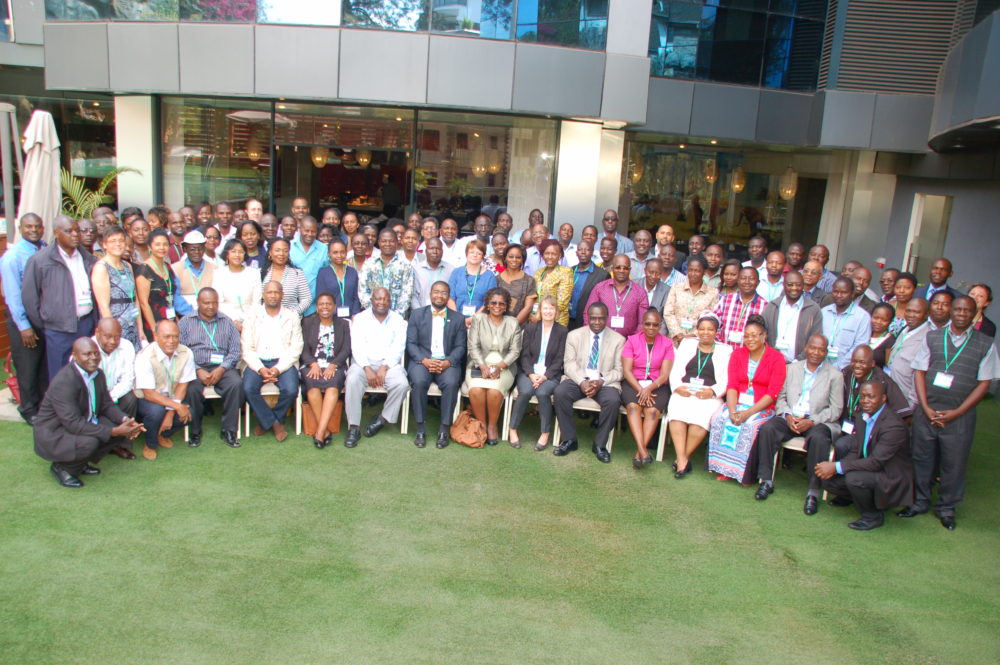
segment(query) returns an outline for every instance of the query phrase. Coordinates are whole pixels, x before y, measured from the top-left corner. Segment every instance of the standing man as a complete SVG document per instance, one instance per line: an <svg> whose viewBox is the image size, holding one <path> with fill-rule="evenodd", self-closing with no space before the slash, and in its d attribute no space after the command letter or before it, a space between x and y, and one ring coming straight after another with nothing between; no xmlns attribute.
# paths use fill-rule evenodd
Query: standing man
<svg viewBox="0 0 1000 665"><path fill-rule="evenodd" d="M406 348L409 361L408 375L411 388L411 402L418 429L413 442L419 448L426 446L427 391L432 383L437 385L441 392L441 421L436 440L436 448L445 448L449 443L449 430L459 390L463 381L462 368L466 353L467 333L463 317L446 307L451 293L447 281L434 281L430 293L430 305L413 310L406 330Z"/></svg>
<svg viewBox="0 0 1000 665"><path fill-rule="evenodd" d="M767 254L767 244L765 238L758 236L754 236L749 240L748 247L748 251L749 259L741 264L744 267L753 267L758 273L759 281L764 282L767 277L767 268L766 264Z"/></svg>
<svg viewBox="0 0 1000 665"><path fill-rule="evenodd" d="M269 248L270 244L277 236L279 224L276 216L269 213L265 213L261 215L260 224L263 232L262 247L265 251Z"/></svg>
<svg viewBox="0 0 1000 665"><path fill-rule="evenodd" d="M251 198L246 201L245 209L248 219L261 224L263 217L263 208L262 203L259 199Z"/></svg>
<svg viewBox="0 0 1000 665"><path fill-rule="evenodd" d="M197 299L197 311L182 318L179 325L181 343L191 350L196 368L195 373L187 392L187 402L191 410L191 421L188 444L191 448L199 446L202 438L202 422L205 402L204 389L210 385L221 398L223 407L221 437L228 446L236 448L242 445L236 436L243 401L242 380L236 367L241 358L240 334L231 319L218 312L218 293L211 287L204 287L199 292Z"/></svg>
<svg viewBox="0 0 1000 665"><path fill-rule="evenodd" d="M634 247L633 251L626 253L631 262L631 273L630 278L634 281L641 281L644 275L646 262L655 255L651 253L653 241L652 235L647 230L641 229L635 233L633 240Z"/></svg>
<svg viewBox="0 0 1000 665"><path fill-rule="evenodd" d="M362 308L370 308L372 295L377 288L386 288L390 293L392 309L405 318L410 309L414 279L414 268L405 259L397 254L398 244L394 230L386 228L380 232L378 239L379 256L372 260L366 261L359 274L359 297Z"/></svg>
<svg viewBox="0 0 1000 665"><path fill-rule="evenodd" d="M705 237L697 233L688 238L688 258L681 265L682 272L687 273L687 267L691 257L698 256L702 256L706 246Z"/></svg>
<svg viewBox="0 0 1000 665"><path fill-rule="evenodd" d="M930 280L928 284L918 287L914 293L913 297L920 297L930 301L935 293L942 291L950 292L953 298L962 294L949 286L946 281L953 275L952 263L947 258L939 258L934 261L931 267L929 276Z"/></svg>
<svg viewBox="0 0 1000 665"><path fill-rule="evenodd" d="M676 250L675 242L676 238L675 231L671 225L664 224L657 229L655 237L656 241L656 246L654 250L655 255L662 259L663 252L668 248L674 248L675 252L675 261L676 265L683 265L687 258L687 254L682 251Z"/></svg>
<svg viewBox="0 0 1000 665"><path fill-rule="evenodd" d="M581 240L588 240L594 248L598 246L598 237L599 231L597 227L593 225L587 225L582 229L581 236Z"/></svg>
<svg viewBox="0 0 1000 665"><path fill-rule="evenodd" d="M704 254L707 264L704 278L709 285L717 289L721 287L721 270L722 264L725 259L724 247L718 244L711 244L705 250Z"/></svg>
<svg viewBox="0 0 1000 665"><path fill-rule="evenodd" d="M437 238L439 234L437 220L432 217L427 217L422 220L420 228L421 242L417 249L418 253L424 253L426 248L426 243L432 238Z"/></svg>
<svg viewBox="0 0 1000 665"><path fill-rule="evenodd" d="M100 320L97 325L93 339L98 346L100 353L100 367L103 372L109 396L116 406L130 418L135 418L137 411L137 400L133 391L135 386L135 362L136 352L131 342L121 336L121 327L116 319L109 317ZM115 440L110 452L123 459L130 460L135 459L135 455L131 452L131 440L125 437L120 437Z"/></svg>
<svg viewBox="0 0 1000 665"><path fill-rule="evenodd" d="M134 439L144 428L115 405L109 396L105 379L100 370L100 351L92 339L80 338L73 342L71 362L63 367L54 378L40 406L33 429L35 454L52 463L50 469L61 486L78 489L83 485L78 476L99 474L101 470L90 464L100 460L119 438Z"/></svg>
<svg viewBox="0 0 1000 665"><path fill-rule="evenodd" d="M947 327L951 317L951 312L953 301L953 297L949 291L939 290L934 293L930 300L929 307L929 312L930 330L935 330Z"/></svg>
<svg viewBox="0 0 1000 665"><path fill-rule="evenodd" d="M769 253L766 258L764 275L758 284L757 291L765 300L770 303L781 296L783 289L783 280L784 270L786 263L784 254L777 250Z"/></svg>
<svg viewBox="0 0 1000 665"><path fill-rule="evenodd" d="M304 197L297 196L292 200L290 209L291 215L296 221L297 223L301 224L302 220L310 214L310 208L308 200Z"/></svg>
<svg viewBox="0 0 1000 665"><path fill-rule="evenodd" d="M726 296L720 299L714 313L719 317L720 323L716 339L731 346L735 349L743 346L743 332L749 317L755 314L762 314L768 303L758 295L757 290L759 279L759 274L756 269L751 266L740 267L737 285L737 292Z"/></svg>
<svg viewBox="0 0 1000 665"><path fill-rule="evenodd" d="M25 265L21 296L24 310L34 330L44 330L47 368L49 382L68 361L73 343L80 337L90 337L94 330L94 301L89 276L96 260L91 254L78 248L80 237L78 221L61 214L54 222L55 243L36 252Z"/></svg>
<svg viewBox="0 0 1000 665"><path fill-rule="evenodd" d="M159 448L172 448L171 435L191 420L191 411L185 400L189 383L196 377L193 355L189 349L180 343L178 326L173 320L165 319L157 323L154 334L154 342L137 354L135 366L135 391L138 397L137 410L146 428L145 443L142 454L145 459L154 461L157 457Z"/></svg>
<svg viewBox="0 0 1000 665"><path fill-rule="evenodd" d="M236 237L237 230L233 222L233 215L232 206L225 202L220 202L215 205L215 213L216 227L219 231L222 238L222 242L223 246L229 239Z"/></svg>
<svg viewBox="0 0 1000 665"><path fill-rule="evenodd" d="M812 300L817 304L822 307L829 303L828 300L829 295L827 291L819 287L818 284L823 275L823 269L821 264L817 261L810 260L806 262L802 270L802 274L804 283L804 295Z"/></svg>
<svg viewBox="0 0 1000 665"><path fill-rule="evenodd" d="M862 265L858 265L851 273L850 278L854 285L854 298L856 306L860 307L870 315L877 303L875 299L871 298L868 292L872 277L870 270Z"/></svg>
<svg viewBox="0 0 1000 665"><path fill-rule="evenodd" d="M97 257L103 256L103 251L101 245L98 241L97 228L95 222L91 219L79 219L80 235L80 247Z"/></svg>
<svg viewBox="0 0 1000 665"><path fill-rule="evenodd" d="M622 354L625 338L607 327L609 311L607 305L598 301L590 304L586 313L587 327L574 330L568 333L564 357L564 367L565 377L555 390L554 401L558 424L562 434L562 440L553 451L555 456L564 456L578 449L576 425L573 413L573 403L585 397L595 400L601 407L592 449L598 460L604 463L610 462L611 456L607 448L608 437L616 421L620 405L620 384L622 376Z"/></svg>
<svg viewBox="0 0 1000 665"><path fill-rule="evenodd" d="M22 418L31 425L48 385L48 374L45 362L44 330L35 328L29 319L22 300L22 287L27 263L40 249L47 246L43 241L43 220L35 213L27 213L20 218L19 227L20 239L0 257L0 280L7 308L6 327L21 397L18 410Z"/></svg>
<svg viewBox="0 0 1000 665"><path fill-rule="evenodd" d="M671 288L660 280L661 264L660 258L652 257L646 261L644 269L644 278L639 280L634 281L635 286L644 290L646 294L649 307L663 313L666 299Z"/></svg>
<svg viewBox="0 0 1000 665"><path fill-rule="evenodd" d="M789 244L786 253L787 264L786 265L786 271L792 270L801 271L804 266L804 262L806 257L806 253L804 245L799 242L794 242Z"/></svg>
<svg viewBox="0 0 1000 665"><path fill-rule="evenodd" d="M327 255L328 249L326 244L317 240L318 224L314 217L305 214L298 223L298 235L291 241L289 257L293 264L304 272L314 303L316 296L316 282L319 271L327 265L328 260ZM309 308L302 314L306 316L315 312L315 304L311 304ZM295 199L300 202L305 199Z"/></svg>
<svg viewBox="0 0 1000 665"><path fill-rule="evenodd" d="M883 302L890 302L895 296L895 283L900 273L899 269L889 268L882 271L879 282L881 294L880 300Z"/></svg>
<svg viewBox="0 0 1000 665"><path fill-rule="evenodd" d="M489 249L491 242L493 230L493 222L489 216L481 214L474 219L474 234L460 239L456 244L460 246L458 250L464 257L468 243L477 238L483 242Z"/></svg>
<svg viewBox="0 0 1000 665"><path fill-rule="evenodd" d="M828 357L838 369L844 369L850 362L851 355L855 348L870 341L871 335L871 323L869 314L853 302L854 284L849 278L840 277L835 280L831 294L834 303L822 308L823 333L829 341Z"/></svg>
<svg viewBox="0 0 1000 665"><path fill-rule="evenodd" d="M617 232L619 221L618 213L612 209L607 209L602 216L602 224L604 231L604 237L616 239L617 245L617 253L626 254L634 250L633 242L627 237Z"/></svg>
<svg viewBox="0 0 1000 665"><path fill-rule="evenodd" d="M629 257L619 253L612 261L611 270L612 279L602 282L593 288L587 302L583 325L591 325L587 317L592 305L597 302L603 303L610 314L603 325L622 336L627 337L640 331L642 319L649 307L644 289L635 288L629 278L631 271Z"/></svg>
<svg viewBox="0 0 1000 665"><path fill-rule="evenodd" d="M931 328L928 319L929 310L927 301L921 298L911 298L904 311L905 328L898 335L890 355L887 370L894 382L898 385L910 407L915 410L919 406L915 385L913 362L924 345L926 337Z"/></svg>
<svg viewBox="0 0 1000 665"><path fill-rule="evenodd" d="M355 447L360 440L361 402L364 394L368 388L385 388L387 399L380 415L376 416L365 429L365 437L373 437L388 423L397 422L404 397L409 386L406 372L403 368L403 360L407 339L407 323L399 314L391 310L391 297L387 288L377 287L371 295L371 307L355 316L352 327L352 364L347 372L345 392L345 409L347 414L348 430L344 445L349 448ZM461 325L465 327L464 319L459 316Z"/></svg>
<svg viewBox="0 0 1000 665"><path fill-rule="evenodd" d="M439 236L443 245L443 261L457 267L465 264L464 246L457 241L458 231L458 227L457 223L454 219L449 217L442 221L440 228Z"/></svg>
<svg viewBox="0 0 1000 665"><path fill-rule="evenodd" d="M662 266L660 278L669 288L685 280L686 276L678 269L675 267L682 252L678 252L673 246L668 246L660 251L657 256L661 261Z"/></svg>
<svg viewBox="0 0 1000 665"><path fill-rule="evenodd" d="M171 264L179 262L183 259L185 252L183 246L184 239L187 231L183 216L178 212L170 212L166 214L167 226L169 233L168 240L169 244L168 259Z"/></svg>
<svg viewBox="0 0 1000 665"><path fill-rule="evenodd" d="M796 271L790 271L784 277L784 296L767 304L763 312L763 316L767 325L767 343L785 356L786 363L805 358L805 351L807 343L813 336L822 332L822 314L819 306L809 299L803 297L803 277ZM827 353L826 347L827 342L824 337L824 360Z"/></svg>
<svg viewBox="0 0 1000 665"><path fill-rule="evenodd" d="M193 207L185 205L181 207L178 211L182 216L185 221L185 226L188 231L194 230L198 228L199 224Z"/></svg>
<svg viewBox="0 0 1000 665"><path fill-rule="evenodd" d="M837 278L837 274L831 271L826 268L830 255L828 248L823 245L816 245L809 250L808 257L808 261L816 261L821 266L822 274L818 282L818 287L827 292L832 292L833 284Z"/></svg>
<svg viewBox="0 0 1000 665"><path fill-rule="evenodd" d="M197 296L201 289L212 285L216 264L203 261L207 239L200 231L195 230L187 233L184 238L182 259L174 263L171 267L178 278L180 295L187 301L193 311L197 306Z"/></svg>
<svg viewBox="0 0 1000 665"><path fill-rule="evenodd" d="M533 275L543 263L543 260L539 248L544 241L549 238L549 230L545 225L540 223L531 225L530 230L533 245L527 248L523 269L526 274Z"/></svg>
<svg viewBox="0 0 1000 665"><path fill-rule="evenodd" d="M431 289L433 284L438 281L448 282L454 267L442 261L443 247L441 240L435 236L425 240L424 254L425 260L414 262L413 267L413 286L410 307L411 311L431 305Z"/></svg>
<svg viewBox="0 0 1000 665"><path fill-rule="evenodd" d="M577 264L574 268L574 283L569 312L570 322L569 329L575 329L583 326L583 309L594 287L599 283L607 280L609 276L608 272L594 263L593 258L594 247L592 241L584 239L577 246Z"/></svg>
<svg viewBox="0 0 1000 665"><path fill-rule="evenodd" d="M576 253L576 245L572 242L574 234L574 227L568 223L562 223L558 229L557 238L563 249L563 265L573 268L577 263L578 259Z"/></svg>
<svg viewBox="0 0 1000 665"><path fill-rule="evenodd" d="M978 309L975 301L967 296L959 296L953 300L951 324L946 328L928 332L925 341L913 363L919 408L913 418L913 453L916 472L916 499L909 507L899 513L899 517L912 517L929 511L937 459L939 464L940 483L935 511L944 527L952 531L956 525L955 516L956 506L964 499L966 469L975 431L976 417L975 406L986 396L991 381L1000 378L1000 366L993 340L970 327Z"/></svg>
<svg viewBox="0 0 1000 665"><path fill-rule="evenodd" d="M511 215L504 210L498 213L496 217L496 230L504 233L510 236L513 225L513 220Z"/></svg>

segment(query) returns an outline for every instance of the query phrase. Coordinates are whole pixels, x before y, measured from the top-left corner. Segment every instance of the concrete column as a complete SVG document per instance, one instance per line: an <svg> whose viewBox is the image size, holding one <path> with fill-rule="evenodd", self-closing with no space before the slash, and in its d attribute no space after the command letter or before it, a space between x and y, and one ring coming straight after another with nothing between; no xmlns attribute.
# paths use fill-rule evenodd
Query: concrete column
<svg viewBox="0 0 1000 665"><path fill-rule="evenodd" d="M604 130L600 124L587 122L563 121L561 126L553 225L553 229L564 222L574 225L577 239L584 226L596 223L605 208L618 209L620 181L624 148L624 133L617 130ZM623 226L628 219L622 215Z"/></svg>
<svg viewBox="0 0 1000 665"><path fill-rule="evenodd" d="M157 198L161 169L158 160L158 134L155 121L155 98L147 95L115 96L115 120L117 165L131 167L139 170L141 174L125 173L118 178L119 209L135 205L145 211L158 203ZM170 201L172 207L182 205L184 201Z"/></svg>

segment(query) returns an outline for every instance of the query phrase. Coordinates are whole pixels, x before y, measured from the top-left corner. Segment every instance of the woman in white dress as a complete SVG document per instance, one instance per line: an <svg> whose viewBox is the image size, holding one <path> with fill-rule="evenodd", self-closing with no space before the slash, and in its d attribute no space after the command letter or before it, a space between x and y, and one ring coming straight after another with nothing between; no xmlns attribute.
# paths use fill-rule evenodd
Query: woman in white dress
<svg viewBox="0 0 1000 665"><path fill-rule="evenodd" d="M242 322L253 307L261 302L262 286L260 270L245 266L246 248L241 240L231 239L226 242L221 257L225 263L224 267L218 268L213 277L213 286L218 294L220 312L232 319L238 330L242 331Z"/></svg>

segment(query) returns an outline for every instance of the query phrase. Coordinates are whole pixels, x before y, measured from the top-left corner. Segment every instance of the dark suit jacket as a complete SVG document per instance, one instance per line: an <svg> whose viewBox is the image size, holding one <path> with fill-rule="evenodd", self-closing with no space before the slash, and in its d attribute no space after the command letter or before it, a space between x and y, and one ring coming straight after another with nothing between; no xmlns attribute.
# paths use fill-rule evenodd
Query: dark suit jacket
<svg viewBox="0 0 1000 665"><path fill-rule="evenodd" d="M855 300L859 306L870 315L872 311L877 303L875 301L863 294L859 299Z"/></svg>
<svg viewBox="0 0 1000 665"><path fill-rule="evenodd" d="M431 357L432 327L432 306L428 305L411 311L407 329L406 350L411 363L419 363L424 360ZM464 318L454 310L448 309L443 341L445 356L452 366L461 370L465 359L467 347L467 331Z"/></svg>
<svg viewBox="0 0 1000 665"><path fill-rule="evenodd" d="M865 433L865 424L860 414L855 420L855 429L852 435L850 452L840 461L844 474L854 471L870 471L878 474L875 501L877 507L882 510L898 506L910 506L914 499L914 469L911 455L909 431L903 421L887 405L876 422L869 440L867 457L861 456Z"/></svg>
<svg viewBox="0 0 1000 665"><path fill-rule="evenodd" d="M921 298L926 300L930 300L927 296L927 292L930 285L928 284L917 287L912 297ZM956 298L964 294L946 284L944 290L952 294L953 298Z"/></svg>
<svg viewBox="0 0 1000 665"><path fill-rule="evenodd" d="M568 331L566 327L554 322L548 341L545 354L546 366L545 377L549 379L559 381L563 372L565 348ZM542 328L542 321L527 323L523 330L522 349L519 359L519 366L522 374L528 375L535 372L533 366L537 362L541 352Z"/></svg>
<svg viewBox="0 0 1000 665"><path fill-rule="evenodd" d="M887 410L893 411L898 417L903 418L913 415L913 410L899 386L877 365L872 372L872 379L882 384L887 398ZM860 407L856 407L854 413L848 413L851 387L851 381L854 375L850 364L841 370L844 382L844 412L841 420L860 418Z"/></svg>
<svg viewBox="0 0 1000 665"><path fill-rule="evenodd" d="M303 346L300 358L301 365L305 367L317 361L315 354L318 346L320 326L320 319L319 314L313 314L302 319L302 332ZM348 361L351 356L351 346L350 327L347 320L334 316L333 323L335 340L334 345L334 357L329 362L346 371Z"/></svg>
<svg viewBox="0 0 1000 665"><path fill-rule="evenodd" d="M609 273L604 269L595 265L593 272L589 274L583 286L577 306L576 316L570 321L569 330L577 329L584 325L584 309L593 288L599 283L609 278Z"/></svg>
<svg viewBox="0 0 1000 665"><path fill-rule="evenodd" d="M798 319L794 344L795 359L800 360L805 358L804 349L810 337L823 331L822 313L818 303L805 296L801 296L802 306ZM773 347L777 343L778 331L779 309L781 301L786 297L783 295L766 305L762 314L767 325L767 344Z"/></svg>
<svg viewBox="0 0 1000 665"><path fill-rule="evenodd" d="M662 315L665 302L671 287L659 280L649 300L649 307L658 310ZM634 287L646 291L645 278L638 280L633 280Z"/></svg>
<svg viewBox="0 0 1000 665"><path fill-rule="evenodd" d="M126 418L126 414L111 400L103 372L99 370L95 379L97 402L98 424L91 423L87 418L89 411L89 394L83 378L76 368L75 363L71 362L61 368L49 385L34 421L33 429L35 453L44 459L55 462L71 462L80 458L77 448L94 451L94 440L105 442L110 441L112 429Z"/></svg>
<svg viewBox="0 0 1000 665"><path fill-rule="evenodd" d="M340 291L337 278L329 264L318 271L316 282L316 290L313 298L324 292L332 294L338 306L348 306L352 317L363 309L358 294L358 272L350 266L345 266L346 270L344 280L344 303L341 302Z"/></svg>

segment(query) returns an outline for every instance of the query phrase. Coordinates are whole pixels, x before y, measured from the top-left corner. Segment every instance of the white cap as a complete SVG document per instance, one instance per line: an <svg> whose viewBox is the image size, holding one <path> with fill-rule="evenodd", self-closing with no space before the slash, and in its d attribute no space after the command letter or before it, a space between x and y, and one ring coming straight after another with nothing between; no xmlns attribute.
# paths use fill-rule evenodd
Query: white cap
<svg viewBox="0 0 1000 665"><path fill-rule="evenodd" d="M184 244L205 244L207 241L206 237L198 230L194 230L189 232L184 236L183 241Z"/></svg>

